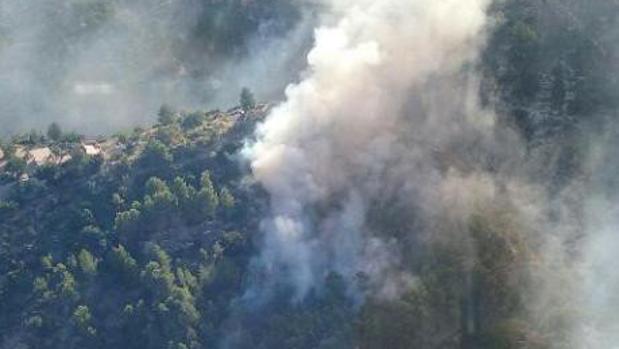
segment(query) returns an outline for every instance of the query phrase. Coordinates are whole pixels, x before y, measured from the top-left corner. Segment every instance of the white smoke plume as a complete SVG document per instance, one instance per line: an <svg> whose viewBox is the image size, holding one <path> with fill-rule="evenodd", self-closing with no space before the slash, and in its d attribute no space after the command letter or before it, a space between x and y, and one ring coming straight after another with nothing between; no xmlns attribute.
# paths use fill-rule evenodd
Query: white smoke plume
<svg viewBox="0 0 619 349"><path fill-rule="evenodd" d="M407 272L407 263L416 252L410 240L423 235L463 251L462 255L475 256L476 248L469 235L471 217L484 214L498 232L527 245L527 252L514 260L524 261L505 279L511 289L525 300L521 313L527 320L522 334L530 344L542 342L553 348L617 348L619 319L615 311L619 289L615 257L619 241L617 231L617 195L611 192L617 170L613 164L616 141L595 141L587 131L581 141L589 163L573 173L559 192L554 192L561 142L531 149L490 111L482 109L478 100L479 78L474 69L488 29L493 23L486 13L491 1L431 1L413 0L359 1L333 0L324 2L326 12L318 29L302 82L287 87L287 101L276 107L257 131L257 141L247 147L246 154L251 162L254 176L271 196L270 214L263 222L264 241L260 256L254 261L265 274L259 289L271 289L272 283L293 284L298 299L318 288L328 273L335 270L353 283L359 274L367 275L373 296L393 298L416 283L415 275ZM402 236L375 232L371 220L394 218L393 228L405 230ZM390 209L402 207L395 217L371 217L375 205ZM530 283L518 282L526 274Z"/></svg>
<svg viewBox="0 0 619 349"><path fill-rule="evenodd" d="M255 177L271 195L271 213L262 226L265 235L262 253L257 261L273 280L293 283L299 298L318 287L327 272L336 271L350 279L360 272L369 276L370 282L380 286L379 292L387 297L396 295L399 289L415 281L412 277L393 271L400 258L393 242L374 237L366 223L369 206L381 197L405 197L436 200L436 192L445 182L445 177L459 176L456 172L442 173L436 152L456 156L462 149L446 150L466 136L471 156L494 136L494 118L478 108L475 75L470 73L484 39L488 0L384 0L331 0L324 3L327 14L322 18L323 24L315 32L315 45L308 56L308 67L303 81L287 88L285 102L276 107L257 131L257 141L246 149Z"/></svg>

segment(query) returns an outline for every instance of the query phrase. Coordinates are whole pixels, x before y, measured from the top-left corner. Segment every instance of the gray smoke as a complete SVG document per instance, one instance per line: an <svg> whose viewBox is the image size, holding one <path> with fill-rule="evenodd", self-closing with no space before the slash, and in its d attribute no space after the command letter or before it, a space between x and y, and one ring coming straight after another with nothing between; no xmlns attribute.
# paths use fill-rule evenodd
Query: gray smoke
<svg viewBox="0 0 619 349"><path fill-rule="evenodd" d="M556 194L551 173L555 169L561 143L529 150L512 129L500 121L493 111L481 108L478 100L479 78L475 68L488 28L494 25L485 14L490 1L437 1L405 0L374 1L324 0L325 11L315 32L315 45L307 57L308 67L301 82L287 87L285 102L276 107L257 131L257 140L245 149L255 177L271 196L271 211L262 224L264 239L260 256L253 262L264 273L250 294L254 295L277 284L292 284L299 300L313 290L319 289L326 275L333 270L353 282L360 273L369 277L369 287L374 296L392 298L415 285L415 275L407 271L406 262L416 251L405 241L425 236L475 254L469 234L470 218L480 214L499 230L517 231L533 253L524 270L531 275L531 285L512 285L528 302L526 312L529 330L551 343L552 347L587 348L616 348L619 319L615 311L619 287L614 254L618 246L616 194L608 195L608 179L594 178L595 172L612 178L617 172L609 167L614 142L596 142L585 136L583 143L591 143L585 174L577 173ZM398 238L376 231L371 216L374 205L390 208L403 206L404 223L393 222L407 232Z"/></svg>
<svg viewBox="0 0 619 349"><path fill-rule="evenodd" d="M376 237L366 223L366 215L374 200L398 192L398 197L415 196L431 205L438 204L435 191L464 175L456 171L442 172L436 165L433 151L441 152L461 140L479 143L470 147L470 155L494 137L494 116L479 109L476 100L476 78L467 65L474 63L482 43L488 1L356 1L334 0L324 2L329 14L323 16L323 23L315 32L315 45L308 56L308 69L302 82L287 87L287 100L276 108L257 131L258 141L246 150L256 178L271 195L271 216L263 221L265 236L264 247L257 263L267 270L270 279L295 284L298 298L318 287L328 272L335 271L350 278L359 273L367 274L385 296L393 296L403 287L414 282L412 276L393 271L400 258L392 242ZM475 177L465 177L474 182Z"/></svg>
<svg viewBox="0 0 619 349"><path fill-rule="evenodd" d="M311 42L307 23L312 21L311 14L294 1L290 6L294 13L276 18L265 17L255 32L245 33L233 23L220 24L218 18L241 21L238 16L208 11L225 11L234 6L251 6L233 2L221 3L199 0L168 0L148 1L50 0L10 1L0 2L0 134L5 135L34 128L42 129L53 121L89 134L97 134L152 122L156 117L156 110L164 103L184 109L205 108L226 108L236 105L241 88L246 86L252 88L259 99L279 99L285 86L296 79L297 59ZM213 18L213 28L200 29L205 17Z"/></svg>

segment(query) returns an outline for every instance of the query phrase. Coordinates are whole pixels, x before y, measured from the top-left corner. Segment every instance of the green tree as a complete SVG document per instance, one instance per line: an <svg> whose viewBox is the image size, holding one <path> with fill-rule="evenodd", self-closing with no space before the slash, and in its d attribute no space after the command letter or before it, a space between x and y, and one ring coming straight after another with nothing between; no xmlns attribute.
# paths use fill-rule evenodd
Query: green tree
<svg viewBox="0 0 619 349"><path fill-rule="evenodd" d="M28 142L33 145L36 144L43 142L45 140L42 134L38 131L34 129L32 129L28 135Z"/></svg>
<svg viewBox="0 0 619 349"><path fill-rule="evenodd" d="M31 328L38 329L42 327L43 325L43 318L39 315L35 315L26 319L24 323L27 328Z"/></svg>
<svg viewBox="0 0 619 349"><path fill-rule="evenodd" d="M234 197L226 186L220 192L219 197L221 205L226 209L230 209L234 208L236 202Z"/></svg>
<svg viewBox="0 0 619 349"><path fill-rule="evenodd" d="M42 268L45 270L49 270L53 269L53 259L51 255L49 254L40 258Z"/></svg>
<svg viewBox="0 0 619 349"><path fill-rule="evenodd" d="M158 115L158 122L162 125L168 125L172 124L175 120L175 113L174 109L170 106L166 104L165 104L160 107L160 108L157 115Z"/></svg>
<svg viewBox="0 0 619 349"><path fill-rule="evenodd" d="M152 176L156 176L164 178L167 178L170 172L171 163L173 158L169 148L163 143L157 140L153 140L148 143L137 161L136 165L143 170L145 178L141 179L145 181ZM143 183L145 182L139 181L136 183Z"/></svg>
<svg viewBox="0 0 619 349"><path fill-rule="evenodd" d="M85 275L92 276L96 275L97 269L97 262L93 255L87 250L83 249L79 252L77 259L80 269Z"/></svg>
<svg viewBox="0 0 619 349"><path fill-rule="evenodd" d="M96 330L91 325L92 316L89 308L85 305L80 305L73 311L72 319L75 325L82 331L87 334L92 336L96 334Z"/></svg>
<svg viewBox="0 0 619 349"><path fill-rule="evenodd" d="M158 128L156 135L156 139L161 142L169 146L175 144L180 143L184 140L183 135L178 125L169 125L169 126Z"/></svg>
<svg viewBox="0 0 619 349"><path fill-rule="evenodd" d="M144 198L144 212L150 227L157 229L161 227L165 227L170 221L171 216L173 216L178 206L178 200L169 188L165 182L158 178L154 177L147 181L146 186L146 195Z"/></svg>
<svg viewBox="0 0 619 349"><path fill-rule="evenodd" d="M63 134L60 140L61 140L66 143L73 144L75 144L81 142L82 138L82 136L77 133L73 131L71 131L71 132Z"/></svg>
<svg viewBox="0 0 619 349"><path fill-rule="evenodd" d="M190 223L195 223L200 221L200 211L197 199L198 194L196 190L193 186L187 184L183 178L177 176L171 185L171 189L176 198L177 198L178 208L183 219Z"/></svg>
<svg viewBox="0 0 619 349"><path fill-rule="evenodd" d="M82 244L86 245L92 249L96 251L100 251L100 249L104 249L107 245L107 241L105 232L101 230L102 229L95 225L87 225L83 227L80 233L81 239Z"/></svg>
<svg viewBox="0 0 619 349"><path fill-rule="evenodd" d="M199 126L204 122L205 118L205 117L204 113L198 112L193 112L184 117L184 118L181 125L184 130L189 130L195 128Z"/></svg>
<svg viewBox="0 0 619 349"><path fill-rule="evenodd" d="M122 244L117 247L113 248L109 256L109 264L116 272L120 273L125 280L134 280L139 274L139 269L136 261L125 248Z"/></svg>
<svg viewBox="0 0 619 349"><path fill-rule="evenodd" d="M254 96L252 92L247 88L243 88L241 92L240 99L240 106L246 111L250 110L254 108L256 104Z"/></svg>
<svg viewBox="0 0 619 349"><path fill-rule="evenodd" d="M201 208L204 215L209 218L213 218L219 205L219 199L216 191L211 179L209 171L203 171L201 178L201 188L198 194L198 204Z"/></svg>
<svg viewBox="0 0 619 349"><path fill-rule="evenodd" d="M186 181L181 177L176 177L173 182L171 186L171 190L176 197L179 201L179 206L182 207L184 203L188 203L192 197L192 192L195 192L195 189L186 183Z"/></svg>
<svg viewBox="0 0 619 349"><path fill-rule="evenodd" d="M49 289L48 283L46 279L42 277L36 277L33 282L33 290L37 293L43 294L43 293L48 291Z"/></svg>
<svg viewBox="0 0 619 349"><path fill-rule="evenodd" d="M126 211L117 213L114 223L115 230L121 234L128 235L132 235L136 233L140 227L142 213L137 207L133 207ZM133 206L138 206L137 204Z"/></svg>
<svg viewBox="0 0 619 349"><path fill-rule="evenodd" d="M62 138L63 134L62 130L58 123L54 122L49 125L49 126L47 130L47 137L51 140L55 142L59 141Z"/></svg>
<svg viewBox="0 0 619 349"><path fill-rule="evenodd" d="M77 285L74 277L65 265L59 262L54 269L54 273L60 276L60 282L58 286L58 291L59 289L60 294L67 298L71 299L77 295L76 288Z"/></svg>
<svg viewBox="0 0 619 349"><path fill-rule="evenodd" d="M84 325L89 323L92 317L90 311L88 307L84 305L79 305L75 310L73 314L73 318L76 322L77 323L81 325Z"/></svg>
<svg viewBox="0 0 619 349"><path fill-rule="evenodd" d="M18 176L26 171L27 165L26 161L23 159L13 155L12 155L8 157L8 158L4 168L4 171L14 176Z"/></svg>
<svg viewBox="0 0 619 349"><path fill-rule="evenodd" d="M157 299L164 299L171 294L175 285L175 276L172 271L171 260L168 254L162 249L156 245L152 249L152 253L156 260L149 262L142 273L142 277L148 287L155 292Z"/></svg>
<svg viewBox="0 0 619 349"><path fill-rule="evenodd" d="M168 191L169 191L169 189L167 185L164 181L159 178L155 177L151 177L147 182L145 186L145 191L146 195L150 195L151 196Z"/></svg>

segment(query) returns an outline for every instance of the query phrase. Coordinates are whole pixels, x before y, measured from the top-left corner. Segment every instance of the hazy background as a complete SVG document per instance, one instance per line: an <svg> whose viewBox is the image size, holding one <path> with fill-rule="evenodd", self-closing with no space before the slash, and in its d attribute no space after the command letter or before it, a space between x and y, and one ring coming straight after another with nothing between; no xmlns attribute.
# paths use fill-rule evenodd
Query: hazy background
<svg viewBox="0 0 619 349"><path fill-rule="evenodd" d="M215 0L43 0L19 1L0 1L0 136L34 128L42 129L55 120L66 128L89 134L99 134L154 120L156 111L163 102L181 108L226 108L236 104L241 87L247 86L254 91L259 99L277 99L303 63L304 52L311 43L311 12L296 1L280 0L251 1L243 0L221 1Z"/></svg>

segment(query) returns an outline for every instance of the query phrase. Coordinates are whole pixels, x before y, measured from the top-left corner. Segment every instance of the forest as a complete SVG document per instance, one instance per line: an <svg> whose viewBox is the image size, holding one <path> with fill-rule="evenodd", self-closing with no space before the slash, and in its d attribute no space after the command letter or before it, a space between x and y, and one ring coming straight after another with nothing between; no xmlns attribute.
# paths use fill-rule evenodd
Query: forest
<svg viewBox="0 0 619 349"><path fill-rule="evenodd" d="M194 82L217 73L223 62L234 62L241 73L262 40L280 40L309 20L313 39L300 35L286 67L297 67L285 92L255 85L223 84L235 101L222 107L201 84L190 85L193 98L157 92L119 103L144 104L128 113L145 113L116 123L92 137L100 114L94 113L87 130L59 116L54 87L66 88L74 51L102 33L107 22L128 5L151 9L153 15L168 2L75 0L43 2L27 11L60 12L46 22L51 37L34 50L56 55L43 65L11 71L5 63L16 33L7 17L0 16L0 76L8 79L0 83L0 142L0 349L200 349L207 348L382 349L609 349L619 345L619 276L614 267L617 236L619 72L618 65L619 3L615 0L417 0L353 1L190 0L171 18L185 28L174 40L167 37L180 31L152 31L166 46L145 49L166 52L140 71L139 78L171 77L182 68ZM21 79L25 70L33 81L41 81L31 96L47 95L40 101L24 102L10 73ZM140 65L123 60L121 73Z"/></svg>

